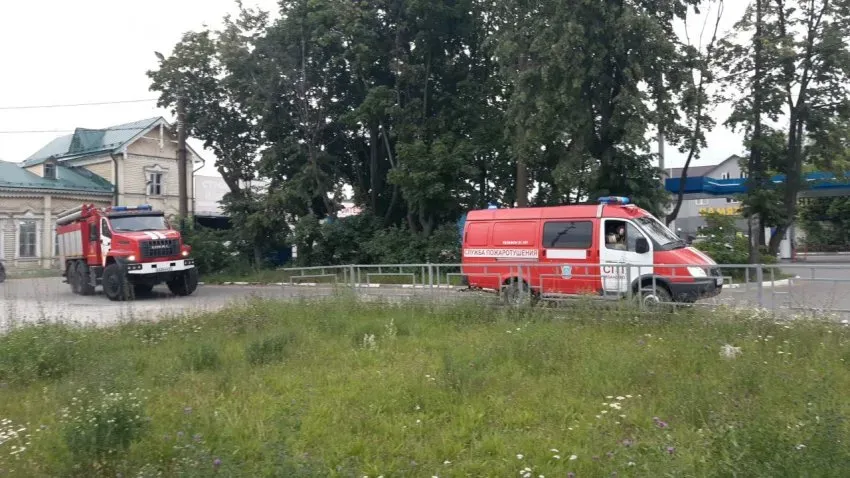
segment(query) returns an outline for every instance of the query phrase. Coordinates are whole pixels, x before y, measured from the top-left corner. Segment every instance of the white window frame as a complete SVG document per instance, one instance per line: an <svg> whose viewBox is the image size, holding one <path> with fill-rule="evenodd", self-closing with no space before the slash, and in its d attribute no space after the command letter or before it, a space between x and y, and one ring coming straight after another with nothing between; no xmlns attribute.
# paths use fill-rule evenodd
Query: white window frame
<svg viewBox="0 0 850 478"><path fill-rule="evenodd" d="M729 172L723 172L721 175L721 180L727 180L731 177Z"/></svg>
<svg viewBox="0 0 850 478"><path fill-rule="evenodd" d="M41 218L31 216L19 217L15 222L15 260L36 260L41 259L42 254L41 247L41 223L43 222ZM35 223L35 256L22 256L21 253L21 228L25 222L31 222Z"/></svg>
<svg viewBox="0 0 850 478"><path fill-rule="evenodd" d="M56 180L58 179L58 165L54 162L48 161L43 164L43 176L45 179ZM53 170L53 174L50 178L47 173L47 167L52 165Z"/></svg>
<svg viewBox="0 0 850 478"><path fill-rule="evenodd" d="M740 175L740 179L747 179L748 177L747 173L743 171L741 171L739 175Z"/></svg>
<svg viewBox="0 0 850 478"><path fill-rule="evenodd" d="M145 197L167 197L167 189L166 189L168 169L164 168L157 164L152 167L147 167L144 169L145 185ZM153 178L155 175L159 175L159 193L154 195L153 186Z"/></svg>

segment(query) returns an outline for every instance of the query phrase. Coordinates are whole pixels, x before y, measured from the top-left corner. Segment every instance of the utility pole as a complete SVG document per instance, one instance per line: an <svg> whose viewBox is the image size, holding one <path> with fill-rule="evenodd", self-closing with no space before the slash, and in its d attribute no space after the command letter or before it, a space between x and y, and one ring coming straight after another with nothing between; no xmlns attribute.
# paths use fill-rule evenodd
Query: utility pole
<svg viewBox="0 0 850 478"><path fill-rule="evenodd" d="M187 151L186 142L187 140L185 116L186 102L185 96L181 94L178 98L177 103L177 123L178 145L178 177L179 185L178 189L179 195L179 214L180 218L181 232L185 232L185 222L188 216L187 169Z"/></svg>

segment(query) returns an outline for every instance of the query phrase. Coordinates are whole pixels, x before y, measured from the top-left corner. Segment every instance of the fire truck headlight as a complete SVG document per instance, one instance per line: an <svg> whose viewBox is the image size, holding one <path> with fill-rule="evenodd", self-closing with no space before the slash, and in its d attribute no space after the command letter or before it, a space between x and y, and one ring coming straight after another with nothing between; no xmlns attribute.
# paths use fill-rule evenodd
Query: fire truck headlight
<svg viewBox="0 0 850 478"><path fill-rule="evenodd" d="M181 252L183 257L187 257L189 256L189 252L185 250Z"/></svg>
<svg viewBox="0 0 850 478"><path fill-rule="evenodd" d="M129 255L127 258L128 261L131 262L135 262L136 260L136 256L134 255Z"/></svg>

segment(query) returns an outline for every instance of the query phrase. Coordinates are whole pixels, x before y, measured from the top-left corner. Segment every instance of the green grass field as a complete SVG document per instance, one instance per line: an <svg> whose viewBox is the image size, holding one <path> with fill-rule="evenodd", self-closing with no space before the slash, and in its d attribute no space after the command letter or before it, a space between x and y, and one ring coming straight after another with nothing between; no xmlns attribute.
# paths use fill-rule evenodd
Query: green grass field
<svg viewBox="0 0 850 478"><path fill-rule="evenodd" d="M104 476L389 477L742 476L845 476L850 468L850 400L850 330L842 325L809 321L783 325L758 314L697 311L641 316L627 310L513 310L472 303L453 306L363 304L343 297L329 302L293 303L253 302L212 315L168 319L156 324L136 323L105 329L83 329L51 325L24 327L0 338L0 476ZM724 345L740 347L722 355Z"/></svg>

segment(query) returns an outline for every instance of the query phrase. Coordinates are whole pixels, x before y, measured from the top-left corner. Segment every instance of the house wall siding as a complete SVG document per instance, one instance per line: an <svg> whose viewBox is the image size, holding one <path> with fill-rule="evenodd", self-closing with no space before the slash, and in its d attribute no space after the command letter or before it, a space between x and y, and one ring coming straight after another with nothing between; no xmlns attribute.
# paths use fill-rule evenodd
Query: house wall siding
<svg viewBox="0 0 850 478"><path fill-rule="evenodd" d="M128 204L150 204L155 208L163 211L168 215L175 215L179 213L179 192L177 150L177 145L172 135L167 132L161 144L158 138L159 130L154 130L128 146L122 174L123 182L119 187L124 201ZM161 170L163 177L164 194L160 196L147 196L147 189L148 172L152 170ZM192 159L194 155L189 154L188 160L186 181L189 198L189 209L192 210L194 194L193 187Z"/></svg>
<svg viewBox="0 0 850 478"><path fill-rule="evenodd" d="M105 179L111 183L114 183L114 165L111 159L109 161L92 164L84 165L83 168Z"/></svg>

